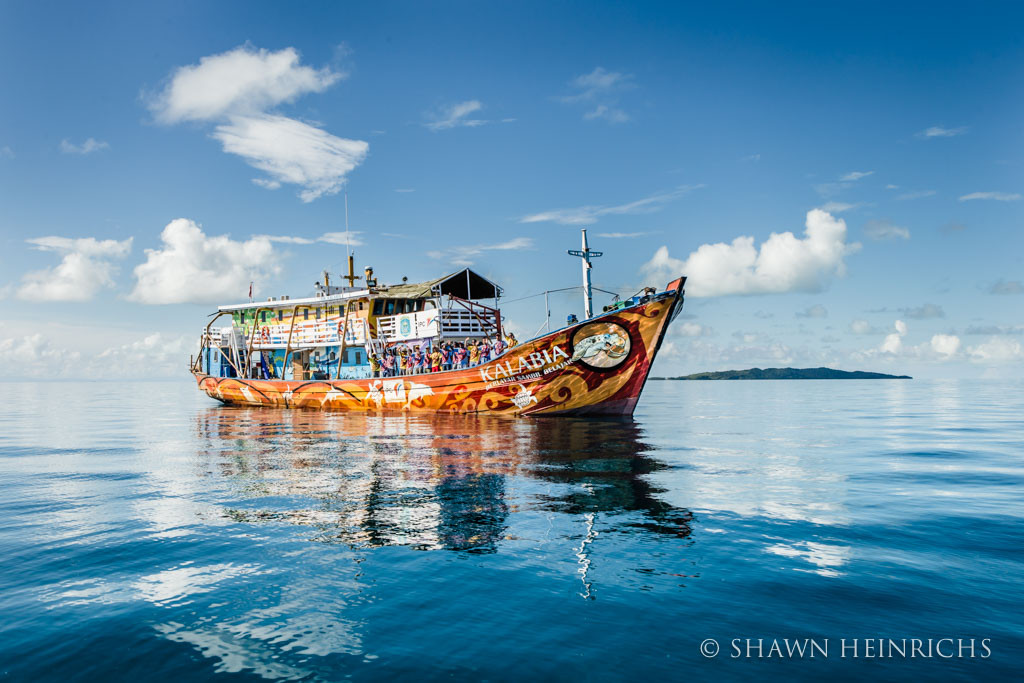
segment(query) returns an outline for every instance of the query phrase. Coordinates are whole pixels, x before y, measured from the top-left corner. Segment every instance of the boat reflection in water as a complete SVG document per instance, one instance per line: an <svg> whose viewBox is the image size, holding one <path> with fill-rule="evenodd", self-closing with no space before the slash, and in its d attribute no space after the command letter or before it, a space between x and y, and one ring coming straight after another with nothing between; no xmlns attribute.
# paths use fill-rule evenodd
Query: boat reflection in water
<svg viewBox="0 0 1024 683"><path fill-rule="evenodd" d="M594 513L632 513L619 520L624 527L684 538L690 536L692 516L688 510L672 507L658 497L663 492L644 477L666 466L648 455L640 428L633 421L584 419L522 420L441 414L359 414L220 407L201 412L196 426L207 471L221 474L233 489L236 505L224 511L233 521L249 523L288 523L312 529L311 540L365 548L399 545L425 550L444 549L474 553L494 553L504 539L518 539L535 526L529 523L538 514L579 516L591 536ZM584 537L579 551L587 551L588 540Z"/></svg>

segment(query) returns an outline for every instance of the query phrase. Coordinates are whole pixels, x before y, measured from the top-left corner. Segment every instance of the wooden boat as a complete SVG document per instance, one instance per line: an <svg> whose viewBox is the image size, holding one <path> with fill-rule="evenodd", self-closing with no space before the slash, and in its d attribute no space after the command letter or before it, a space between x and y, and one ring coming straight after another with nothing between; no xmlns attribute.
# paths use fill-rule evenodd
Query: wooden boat
<svg viewBox="0 0 1024 683"><path fill-rule="evenodd" d="M202 391L225 404L350 411L414 411L492 414L514 416L569 415L631 416L669 325L682 308L685 278L679 277L660 292L651 288L600 313L506 349L501 355L473 367L398 376L376 376L368 362L370 353L380 356L388 347L437 345L449 340L502 338L502 326L499 308L482 305L480 299L500 297L501 288L468 269L426 283L379 286L368 268L364 278L354 276L350 257L348 288L318 284L317 296L303 300L283 299L221 307L219 316L232 314L233 326L216 330L209 324L190 368ZM589 313L589 257L584 235L584 279ZM355 279L366 279L362 288L353 287Z"/></svg>

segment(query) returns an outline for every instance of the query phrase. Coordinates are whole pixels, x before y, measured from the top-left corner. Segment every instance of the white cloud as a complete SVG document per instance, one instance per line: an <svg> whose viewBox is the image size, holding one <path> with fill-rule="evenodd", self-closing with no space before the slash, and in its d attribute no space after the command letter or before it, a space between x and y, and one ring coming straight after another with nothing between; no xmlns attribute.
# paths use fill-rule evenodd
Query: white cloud
<svg viewBox="0 0 1024 683"><path fill-rule="evenodd" d="M599 237L614 239L619 239L634 238L651 234L653 234L648 232L609 232L607 233L597 233L598 238Z"/></svg>
<svg viewBox="0 0 1024 683"><path fill-rule="evenodd" d="M183 336L166 336L160 333L153 333L129 343L104 350L89 363L89 374L96 376L108 375L131 377L144 376L148 377L171 376L180 373L190 354L198 351L198 334L195 338Z"/></svg>
<svg viewBox="0 0 1024 683"><path fill-rule="evenodd" d="M852 182L872 175L875 171L860 172L862 171L854 171L846 174L841 177L839 181L846 182Z"/></svg>
<svg viewBox="0 0 1024 683"><path fill-rule="evenodd" d="M861 335L872 334L876 333L877 331L868 321L861 319L855 319L850 324L850 331L855 334Z"/></svg>
<svg viewBox="0 0 1024 683"><path fill-rule="evenodd" d="M326 233L318 237L316 241L337 245L360 246L365 244L359 236L364 233L360 231L351 231L333 232Z"/></svg>
<svg viewBox="0 0 1024 683"><path fill-rule="evenodd" d="M988 290L990 294L1008 295L1024 293L1024 285L1021 281L1017 280L1008 281L1001 279L991 285Z"/></svg>
<svg viewBox="0 0 1024 683"><path fill-rule="evenodd" d="M319 242L333 244L355 246L361 246L365 244L359 236L364 233L360 231L349 231L347 232L329 232L314 238L286 235L254 235L251 239L265 239L273 243L277 243L303 245L311 245Z"/></svg>
<svg viewBox="0 0 1024 683"><path fill-rule="evenodd" d="M905 317L912 319L926 319L945 318L945 313L943 309L940 305L930 303L926 303L920 306L911 308L901 308L900 311Z"/></svg>
<svg viewBox="0 0 1024 683"><path fill-rule="evenodd" d="M427 252L428 256L435 259L449 259L453 264L467 266L473 263L472 259L487 251L506 251L532 249L534 243L532 239L527 237L518 237L507 241L495 244L485 245L459 246L442 251L436 250Z"/></svg>
<svg viewBox="0 0 1024 683"><path fill-rule="evenodd" d="M896 355L900 354L903 348L902 343L902 338L907 334L908 330L907 325L901 320L896 320L894 324L895 332L887 335L879 348L879 352L883 353Z"/></svg>
<svg viewBox="0 0 1024 683"><path fill-rule="evenodd" d="M167 124L189 121L218 122L212 136L220 142L225 152L242 156L249 165L266 173L270 177L253 179L254 183L267 189L279 189L284 182L302 187L299 197L305 202L338 192L349 173L365 159L369 147L367 142L336 137L316 126L273 113L272 108L307 93L322 92L345 76L326 68L318 70L299 64L299 55L293 47L275 52L244 46L227 52L202 58L198 64L176 69L161 93L150 98L149 105L157 121Z"/></svg>
<svg viewBox="0 0 1024 683"><path fill-rule="evenodd" d="M940 356L946 357L950 357L954 355L959 351L961 345L961 341L956 335L940 334L936 334L931 338L930 343L931 350Z"/></svg>
<svg viewBox="0 0 1024 683"><path fill-rule="evenodd" d="M910 232L907 228L894 225L887 221L883 220L870 220L866 225L864 231L866 236L875 241L899 239L906 240L910 240Z"/></svg>
<svg viewBox="0 0 1024 683"><path fill-rule="evenodd" d="M146 304L196 303L220 303L237 300L247 295L250 281L259 282L278 272L273 246L267 237L255 237L243 242L231 240L227 235L207 236L197 224L190 220L179 218L168 223L161 234L162 248L146 250L147 260L135 268L136 286L128 298Z"/></svg>
<svg viewBox="0 0 1024 683"><path fill-rule="evenodd" d="M367 142L336 137L319 128L284 116L266 114L257 116L232 116L227 123L217 126L212 136L220 141L225 152L242 156L248 164L268 174L272 178L263 185L272 189L283 183L295 184L304 188L299 195L304 202L310 202L319 197L337 193L345 182L345 177L365 159L369 147Z"/></svg>
<svg viewBox="0 0 1024 683"><path fill-rule="evenodd" d="M565 104L586 103L591 107L583 115L586 120L602 119L612 123L622 123L628 121L630 117L626 112L616 106L621 93L633 87L633 76L627 73L607 70L602 67L596 67L592 72L578 76L568 83L572 93L555 99Z"/></svg>
<svg viewBox="0 0 1024 683"><path fill-rule="evenodd" d="M109 148L109 144L104 141L99 141L91 137L79 145L72 143L67 139L62 140L60 146L60 152L67 154L72 154L85 155Z"/></svg>
<svg viewBox="0 0 1024 683"><path fill-rule="evenodd" d="M887 335L878 349L853 355L870 358L880 354L905 358L914 358L922 360L941 361L948 361L954 359L960 353L961 341L958 336L950 334L934 334L929 341L915 346L904 346L903 339L908 335L908 326L901 319L894 322L895 332Z"/></svg>
<svg viewBox="0 0 1024 683"><path fill-rule="evenodd" d="M913 200L933 196L937 194L935 190L925 190L923 191L918 191L901 194L896 197L897 200Z"/></svg>
<svg viewBox="0 0 1024 683"><path fill-rule="evenodd" d="M841 213L858 207L861 204L856 204L833 201L829 201L820 207L822 210L832 214Z"/></svg>
<svg viewBox="0 0 1024 683"><path fill-rule="evenodd" d="M993 364L1024 360L1024 348L1019 341L1005 337L994 336L985 342L976 346L968 347L967 354L972 360L976 362Z"/></svg>
<svg viewBox="0 0 1024 683"><path fill-rule="evenodd" d="M49 377L64 376L78 366L81 356L78 351L69 351L55 347L52 342L41 334L38 333L17 338L0 339L0 357L4 358L9 370L10 377Z"/></svg>
<svg viewBox="0 0 1024 683"><path fill-rule="evenodd" d="M965 334L972 335L998 335L1015 334L1017 335L1024 334L1024 325L972 325L965 330Z"/></svg>
<svg viewBox="0 0 1024 683"><path fill-rule="evenodd" d="M584 113L584 119L588 120L603 119L611 123L624 123L630 120L630 116L620 109L610 107L607 105L602 104L597 106L592 110Z"/></svg>
<svg viewBox="0 0 1024 683"><path fill-rule="evenodd" d="M117 377L151 379L161 377L175 377L180 378L190 355L197 352L199 334L176 336L158 333L149 334L141 333L134 341L111 348L110 328L84 327L67 328L58 324L54 329L14 338L0 339L0 353L10 364L9 377L75 378L106 378ZM120 338L133 338L131 331L119 330Z"/></svg>
<svg viewBox="0 0 1024 683"><path fill-rule="evenodd" d="M159 122L170 124L186 121L203 121L219 119L229 114L257 114L285 102L289 102L304 94L323 91L345 76L326 68L318 70L299 64L299 53L291 47L275 52L262 49L257 50L247 45L222 53L201 58L199 64L181 67L176 70L162 92L150 99L149 105Z"/></svg>
<svg viewBox="0 0 1024 683"><path fill-rule="evenodd" d="M671 191L657 194L625 204L612 206L602 205L591 205L573 208L551 210L525 216L519 219L521 223L549 222L555 222L566 225L584 225L594 223L601 217L607 215L623 215L649 213L658 211L666 204L696 189L703 188L703 184L680 186Z"/></svg>
<svg viewBox="0 0 1024 683"><path fill-rule="evenodd" d="M398 188L394 190L394 191L398 193L410 193L415 192L415 189L409 188Z"/></svg>
<svg viewBox="0 0 1024 683"><path fill-rule="evenodd" d="M795 315L799 318L825 318L829 315L827 310L822 304L817 304L807 308L803 311L798 311Z"/></svg>
<svg viewBox="0 0 1024 683"><path fill-rule="evenodd" d="M56 267L30 272L23 276L17 295L21 299L35 301L85 301L90 299L101 289L115 286L112 277L116 270L114 261L126 257L131 249L132 237L122 241L112 240L98 240L94 238L70 238L49 236L26 240L37 249L61 254L61 261Z"/></svg>
<svg viewBox="0 0 1024 683"><path fill-rule="evenodd" d="M274 235L254 235L253 239L265 239L274 243L279 243L305 245L313 244L317 240L298 236L290 236L282 235L278 236Z"/></svg>
<svg viewBox="0 0 1024 683"><path fill-rule="evenodd" d="M608 95L620 89L632 87L632 74L614 71L609 71L599 66L589 73L578 76L569 83L571 89L576 91L572 94L560 97L559 101L570 103L582 101L592 101Z"/></svg>
<svg viewBox="0 0 1024 683"><path fill-rule="evenodd" d="M1021 200L1022 195L1018 193L990 192L976 192L964 195L959 198L960 202L975 200L1015 201Z"/></svg>
<svg viewBox="0 0 1024 683"><path fill-rule="evenodd" d="M690 321L686 321L676 327L675 332L681 336L690 337L694 337L709 336L713 335L713 330L710 328Z"/></svg>
<svg viewBox="0 0 1024 683"><path fill-rule="evenodd" d="M805 238L798 238L791 232L773 233L757 249L751 236L738 237L731 243L704 244L683 260L672 258L666 246L659 248L652 259L643 266L643 271L651 277L670 278L682 274L687 275L687 294L696 297L776 293L800 291L813 292L821 291L831 277L845 275L844 257L858 249L860 245L846 243L846 222L818 209L807 212Z"/></svg>
<svg viewBox="0 0 1024 683"><path fill-rule="evenodd" d="M961 135L967 132L967 127L948 128L941 126L933 126L917 133L917 136L925 139L951 137Z"/></svg>
<svg viewBox="0 0 1024 683"><path fill-rule="evenodd" d="M460 127L475 127L488 123L488 121L474 118L466 118L471 114L482 109L484 104L477 100L468 100L444 107L438 112L431 115L432 120L424 124L430 130L437 131Z"/></svg>

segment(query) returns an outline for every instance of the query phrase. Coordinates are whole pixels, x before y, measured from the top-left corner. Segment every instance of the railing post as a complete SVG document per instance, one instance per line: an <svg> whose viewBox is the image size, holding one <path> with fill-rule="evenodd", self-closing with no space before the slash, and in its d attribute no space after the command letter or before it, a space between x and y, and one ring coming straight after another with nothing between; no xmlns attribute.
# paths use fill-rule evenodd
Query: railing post
<svg viewBox="0 0 1024 683"><path fill-rule="evenodd" d="M293 307L291 315L291 322L286 348L286 353L283 361L282 370L282 381L284 377L287 368L288 361L291 351L291 343L296 319L297 311L299 307L298 305ZM293 382L295 379L293 373Z"/></svg>
<svg viewBox="0 0 1024 683"><path fill-rule="evenodd" d="M344 353L346 349L348 326L348 320L352 301L351 299L346 302L346 304L344 317L342 322L341 339L341 343L338 358L338 365L335 376L335 380L340 379L340 375Z"/></svg>

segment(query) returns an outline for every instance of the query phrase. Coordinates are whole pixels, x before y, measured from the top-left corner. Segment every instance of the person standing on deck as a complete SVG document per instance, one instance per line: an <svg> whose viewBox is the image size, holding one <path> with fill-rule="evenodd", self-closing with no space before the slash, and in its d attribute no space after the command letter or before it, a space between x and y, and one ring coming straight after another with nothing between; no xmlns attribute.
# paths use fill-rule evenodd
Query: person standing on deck
<svg viewBox="0 0 1024 683"><path fill-rule="evenodd" d="M442 354L439 349L435 348L430 354L431 366L431 372L435 373L440 372L442 363Z"/></svg>
<svg viewBox="0 0 1024 683"><path fill-rule="evenodd" d="M476 343L472 343L469 349L469 356L470 366L476 366L480 361L480 348Z"/></svg>
<svg viewBox="0 0 1024 683"><path fill-rule="evenodd" d="M480 359L481 363L486 363L490 361L491 357L491 349L490 342L488 338L484 338L480 345Z"/></svg>
<svg viewBox="0 0 1024 683"><path fill-rule="evenodd" d="M467 356L466 350L460 342L456 347L453 355L455 366L459 368L465 368Z"/></svg>
<svg viewBox="0 0 1024 683"><path fill-rule="evenodd" d="M505 351L505 345L500 336L495 339L493 346L493 357L497 358Z"/></svg>
<svg viewBox="0 0 1024 683"><path fill-rule="evenodd" d="M371 376L374 378L380 377L381 364L380 360L375 353L371 353L369 357L369 362L371 370Z"/></svg>
<svg viewBox="0 0 1024 683"><path fill-rule="evenodd" d="M452 353L452 348L450 343L446 343L442 346L441 353L442 360L441 364L442 370L446 371L451 369Z"/></svg>

